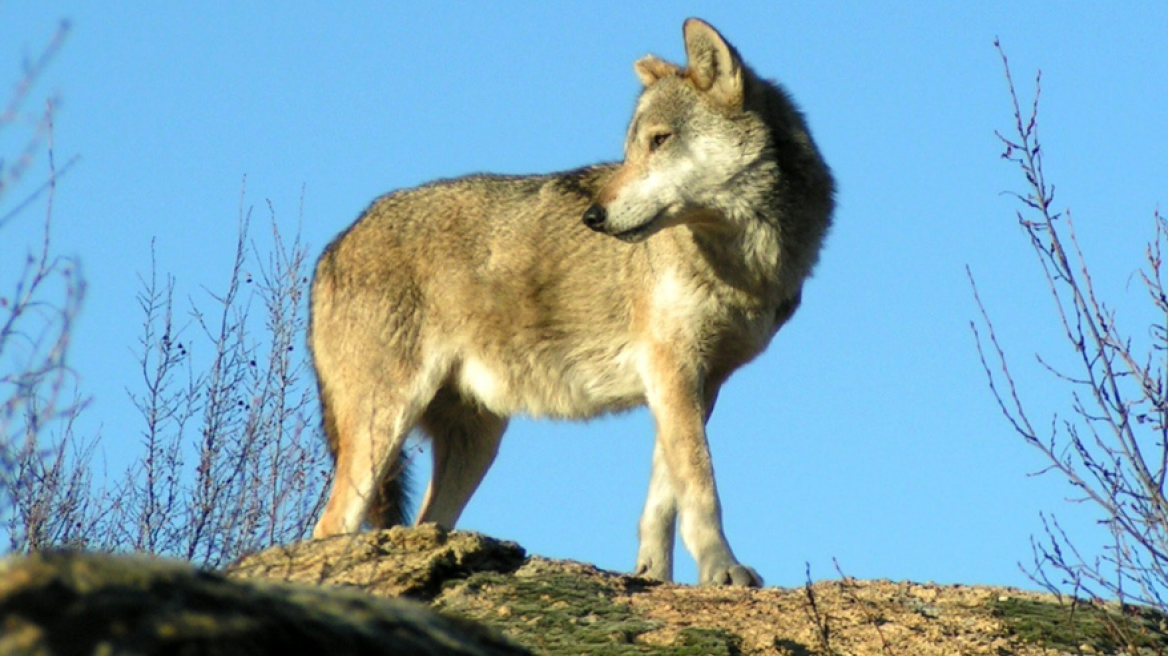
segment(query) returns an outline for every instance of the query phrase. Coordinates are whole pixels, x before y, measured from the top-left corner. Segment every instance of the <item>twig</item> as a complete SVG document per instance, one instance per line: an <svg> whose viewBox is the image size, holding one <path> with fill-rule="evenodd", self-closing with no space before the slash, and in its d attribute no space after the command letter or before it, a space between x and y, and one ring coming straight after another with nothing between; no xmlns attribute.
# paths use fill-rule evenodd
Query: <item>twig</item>
<svg viewBox="0 0 1168 656"><path fill-rule="evenodd" d="M804 588L808 603L806 608L809 618L816 629L816 633L820 648L825 656L830 656L835 653L831 646L831 631L829 623L829 616L825 613L821 612L813 589L809 561L805 566L805 584Z"/></svg>
<svg viewBox="0 0 1168 656"><path fill-rule="evenodd" d="M856 582L854 578L847 575L843 572L837 559L833 558L833 564L837 573L840 577L840 585L843 596L852 606L859 609L864 616L866 622L876 630L881 646L882 653L892 656L894 653L883 632L882 625L887 621L882 617L870 611L870 605L860 599L856 593Z"/></svg>

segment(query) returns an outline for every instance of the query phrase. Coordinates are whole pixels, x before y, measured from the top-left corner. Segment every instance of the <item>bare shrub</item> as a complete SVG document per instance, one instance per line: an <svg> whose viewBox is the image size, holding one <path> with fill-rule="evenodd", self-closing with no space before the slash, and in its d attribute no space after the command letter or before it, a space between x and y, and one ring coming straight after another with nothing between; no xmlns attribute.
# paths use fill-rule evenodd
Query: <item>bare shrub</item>
<svg viewBox="0 0 1168 656"><path fill-rule="evenodd" d="M26 251L14 283L0 290L0 515L8 530L10 546L27 545L35 549L52 544L68 545L77 543L86 528L84 520L90 513L88 492L90 483L88 469L76 466L90 457L96 441L80 439L74 433L74 423L85 404L67 360L73 326L85 293L85 283L77 261L56 255L51 247L53 204L59 178L74 163L75 157L58 169L52 144L55 98L44 99L42 111L27 111L36 83L65 40L69 26L63 23L36 59L26 63L11 96L0 112L0 132L6 136L16 131L14 142L20 144L14 157L0 154L0 201L6 200L40 157L46 158L48 170L45 181L9 208L0 204L0 231L30 214L37 200L45 198L40 242Z"/></svg>
<svg viewBox="0 0 1168 656"><path fill-rule="evenodd" d="M1034 100L1024 113L1003 50L997 45L1013 105L1014 125L1009 135L997 134L1004 148L1003 158L1017 167L1026 180L1024 191L1013 194L1020 206L1015 215L1042 269L1072 364L1059 368L1041 354L1036 358L1065 396L1070 412L1036 426L1021 397L1006 356L984 304L973 285L985 336L975 321L971 323L990 389L1014 431L1043 455L1048 465L1043 472L1055 472L1073 486L1081 499L1101 510L1109 544L1097 556L1081 553L1053 516L1042 516L1046 537L1034 540L1035 568L1029 573L1036 582L1057 593L1066 590L1096 598L1112 598L1168 610L1164 596L1168 588L1168 506L1164 492L1168 461L1168 303L1162 254L1168 244L1168 222L1157 212L1152 213L1151 236L1139 274L1154 313L1149 324L1125 329L1112 305L1098 294L1069 210L1054 210L1054 188L1045 177L1038 128L1038 100L1041 93L1041 73L1036 77Z"/></svg>
<svg viewBox="0 0 1168 656"><path fill-rule="evenodd" d="M159 277L155 264L137 296L144 324L136 352L141 380L126 390L141 417L140 450L125 472L108 486L94 480L93 463L96 441L81 440L73 430L71 414L59 439L46 439L44 432L29 429L22 449L15 454L11 492L14 503L8 521L11 550L24 551L65 545L115 551L138 551L184 558L214 568L260 548L306 538L323 502L330 462L315 429L315 397L302 343L305 326L307 249L298 236L285 243L272 210L271 230L274 247L266 254L249 240L250 215L241 198L240 221L232 268L224 293L207 293L210 303L190 301L190 312L176 317L174 276Z"/></svg>
<svg viewBox="0 0 1168 656"><path fill-rule="evenodd" d="M141 380L126 389L142 420L140 451L125 472L109 483L94 476L98 439L77 433L77 420L86 403L65 360L85 287L76 261L54 255L50 239L53 199L61 171L55 167L52 143L52 100L41 117L29 121L22 109L38 76L59 48L68 27L64 25L43 54L25 68L13 98L0 115L0 131L19 124L32 127L12 165L0 158L0 197L29 170L32 159L43 149L50 165L47 181L0 218L0 229L42 196L46 198L43 240L27 257L10 294L0 290L0 524L6 529L8 550L21 551L67 546L119 551L140 551L185 558L212 568L261 548L307 537L322 504L331 466L323 442L316 434L316 400L305 351L308 251L298 231L289 242L281 232L270 202L270 246L262 248L249 237L251 212L241 191L234 259L225 289L189 303L189 312L175 311L175 277L160 275L155 262L137 297L144 321L136 352Z"/></svg>
<svg viewBox="0 0 1168 656"><path fill-rule="evenodd" d="M127 390L142 419L141 454L111 495L118 501L101 548L137 550L180 557L214 567L264 547L305 538L321 506L329 467L328 456L315 431L315 398L304 350L308 252L298 233L290 243L284 240L270 204L273 249L265 255L248 237L251 215L241 194L238 238L230 276L222 294L209 293L211 307L206 310L193 301L185 322L176 321L174 303L175 279L167 275L160 283L155 266L137 297L145 319L137 353L142 388ZM262 317L253 315L256 300L263 310Z"/></svg>

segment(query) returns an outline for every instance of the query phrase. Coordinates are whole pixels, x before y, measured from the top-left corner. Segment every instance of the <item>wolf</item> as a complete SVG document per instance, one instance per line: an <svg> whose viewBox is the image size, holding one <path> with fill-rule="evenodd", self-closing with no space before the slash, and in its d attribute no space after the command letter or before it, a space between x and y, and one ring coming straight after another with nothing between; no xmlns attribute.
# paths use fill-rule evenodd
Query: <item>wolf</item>
<svg viewBox="0 0 1168 656"><path fill-rule="evenodd" d="M324 431L337 464L329 498L313 534L320 537L405 522L403 442L418 427L432 442L433 473L415 520L452 528L494 459L510 415L580 419L647 405L657 426L648 494L638 526L637 576L671 581L676 525L704 584L763 585L757 571L738 562L725 537L705 426L722 385L735 370L759 354L800 305L803 285L815 266L833 213L834 180L793 100L777 84L758 77L714 27L693 17L682 26L687 61L684 67L648 54L633 65L643 87L624 140L624 160L543 176L470 175L378 197L352 225L328 245L317 264L311 290L310 346L322 403Z"/></svg>

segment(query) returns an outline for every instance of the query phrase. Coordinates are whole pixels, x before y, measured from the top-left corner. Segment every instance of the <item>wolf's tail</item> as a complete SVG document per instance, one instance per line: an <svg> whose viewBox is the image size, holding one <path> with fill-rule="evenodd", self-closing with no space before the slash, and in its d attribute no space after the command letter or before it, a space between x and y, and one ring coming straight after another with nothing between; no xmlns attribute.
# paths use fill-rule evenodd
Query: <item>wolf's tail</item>
<svg viewBox="0 0 1168 656"><path fill-rule="evenodd" d="M397 525L405 525L409 523L409 511L411 506L410 493L411 489L410 482L409 459L403 448L399 453L396 461L382 480L367 514L367 522L374 528L386 528Z"/></svg>

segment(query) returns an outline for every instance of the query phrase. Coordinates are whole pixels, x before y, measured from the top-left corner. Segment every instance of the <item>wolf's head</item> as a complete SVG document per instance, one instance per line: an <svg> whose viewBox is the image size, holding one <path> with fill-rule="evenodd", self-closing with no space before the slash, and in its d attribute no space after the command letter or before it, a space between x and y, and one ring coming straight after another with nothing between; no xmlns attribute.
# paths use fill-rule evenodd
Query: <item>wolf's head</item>
<svg viewBox="0 0 1168 656"><path fill-rule="evenodd" d="M650 54L636 62L634 68L644 87L627 133L624 162L600 191L582 218L590 228L629 241L640 241L666 227L681 224L723 226L736 209L757 206L757 194L768 191L770 184L759 184L758 175L775 175L759 169L774 165L766 156L775 126L768 126L766 115L778 109L783 119L796 111L780 90L756 77L745 65L734 48L710 25L693 17L684 23L684 38L688 62L684 69Z"/></svg>

